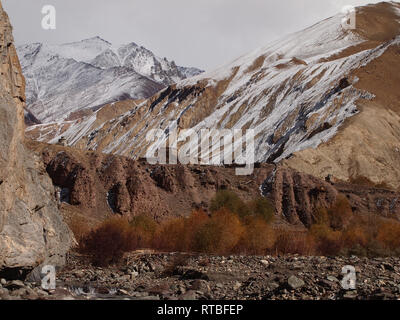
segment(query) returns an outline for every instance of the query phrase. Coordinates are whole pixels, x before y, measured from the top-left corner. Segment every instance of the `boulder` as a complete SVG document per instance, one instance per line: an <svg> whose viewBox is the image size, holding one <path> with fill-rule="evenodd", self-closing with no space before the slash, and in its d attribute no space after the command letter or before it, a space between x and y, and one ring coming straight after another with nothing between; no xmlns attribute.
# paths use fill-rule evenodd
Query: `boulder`
<svg viewBox="0 0 400 320"><path fill-rule="evenodd" d="M295 290L299 289L305 285L304 281L301 279L295 276L290 276L288 280L288 284L291 289Z"/></svg>

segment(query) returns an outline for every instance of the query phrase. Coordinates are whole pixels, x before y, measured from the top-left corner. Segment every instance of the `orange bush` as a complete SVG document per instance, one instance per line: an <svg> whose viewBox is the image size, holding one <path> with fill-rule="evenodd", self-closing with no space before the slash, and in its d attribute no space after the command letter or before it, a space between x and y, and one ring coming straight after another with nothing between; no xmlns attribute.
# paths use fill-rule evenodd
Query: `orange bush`
<svg viewBox="0 0 400 320"><path fill-rule="evenodd" d="M275 245L274 250L276 254L293 254L310 255L314 254L315 250L315 246L314 239L308 234L304 232L299 232L279 229L275 232L277 233Z"/></svg>
<svg viewBox="0 0 400 320"><path fill-rule="evenodd" d="M376 240L380 243L386 248L392 250L399 250L400 248L400 223L396 221L386 221L388 222L384 222L379 226L379 230L377 235Z"/></svg>
<svg viewBox="0 0 400 320"><path fill-rule="evenodd" d="M314 214L313 219L314 224L321 225L325 225L335 230L343 230L349 223L353 216L352 209L348 200L345 196L339 195L336 200L334 204L329 208L318 208Z"/></svg>
<svg viewBox="0 0 400 320"><path fill-rule="evenodd" d="M355 254L364 255L395 255L400 254L400 221L385 219L378 216L353 214L348 201L345 197L339 197L331 208L316 210L313 219L314 223L308 231L293 231L281 229L273 229L268 222L273 211L264 198L246 204L247 209L243 209L242 202L230 193L219 196L218 205L228 202L241 213L233 212L223 206L218 210L214 211L210 216L201 210L192 212L191 216L172 219L159 224L149 217L143 215L134 217L130 223L122 217L115 217L106 221L95 230L89 232L82 229L88 224L79 224L80 220L75 219L74 233L80 241L79 249L90 257L93 263L97 265L105 265L118 262L125 252L139 248L150 248L158 250L174 252L190 252L225 255L238 253L243 254L262 255L270 253L280 254L321 255Z"/></svg>
<svg viewBox="0 0 400 320"><path fill-rule="evenodd" d="M253 217L246 220L245 231L240 242L239 248L238 248L241 253L256 255L263 255L270 251L273 247L276 240L276 236L274 230L268 225L264 219L260 218Z"/></svg>
<svg viewBox="0 0 400 320"><path fill-rule="evenodd" d="M221 211L215 212L209 220L203 225L197 231L194 235L193 249L197 252L201 252L219 254L227 254L232 253L237 246L244 232L244 229L237 215L233 214L226 209L222 209Z"/></svg>
<svg viewBox="0 0 400 320"><path fill-rule="evenodd" d="M187 244L188 249L193 250L196 245L194 242L195 242L195 236L200 229L204 227L210 220L210 218L204 211L200 210L198 211L194 211L189 218L185 219L185 240Z"/></svg>
<svg viewBox="0 0 400 320"><path fill-rule="evenodd" d="M344 231L342 235L343 245L347 248L352 248L356 246L358 246L365 247L368 243L368 238L364 228L361 226L355 225Z"/></svg>
<svg viewBox="0 0 400 320"><path fill-rule="evenodd" d="M157 232L158 226L154 219L146 215L140 215L135 217L134 217L130 223L130 225L132 228L133 239L132 240L134 243L134 247L139 248L143 248L150 247L156 232Z"/></svg>
<svg viewBox="0 0 400 320"><path fill-rule="evenodd" d="M327 208L317 208L313 216L313 224L325 225L330 226L330 219L329 215L328 210Z"/></svg>
<svg viewBox="0 0 400 320"><path fill-rule="evenodd" d="M75 238L78 242L79 243L83 237L87 235L91 230L91 229L87 220L82 217L80 217L77 215L73 215L69 221L68 220L68 225L73 233L75 237Z"/></svg>
<svg viewBox="0 0 400 320"><path fill-rule="evenodd" d="M203 225L209 221L209 217L201 210L199 211L195 211L188 217L177 218L172 220L169 220L161 224L158 231L155 235L153 242L153 246L156 248L168 251L192 251L193 249L194 236L199 229L203 227Z"/></svg>
<svg viewBox="0 0 400 320"><path fill-rule="evenodd" d="M330 226L335 230L341 230L347 226L349 222L352 217L352 209L348 200L345 196L341 195L339 195L336 201L331 208L328 209L328 213L330 222Z"/></svg>
<svg viewBox="0 0 400 320"><path fill-rule="evenodd" d="M118 263L124 253L133 249L134 245L132 241L133 237L132 231L128 222L128 221L120 217L115 217L106 221L97 229L91 232L81 239L80 248L79 248L81 252L89 255L94 265L102 266L106 266L113 263Z"/></svg>
<svg viewBox="0 0 400 320"><path fill-rule="evenodd" d="M309 233L314 239L316 246L317 254L322 255L336 255L340 252L343 247L341 236L341 232L332 230L329 226L324 225L313 225L310 229Z"/></svg>
<svg viewBox="0 0 400 320"><path fill-rule="evenodd" d="M171 220L164 222L160 227L153 240L153 247L156 249L170 251L185 251L186 241L183 241L185 236L184 232L185 228L184 222L182 218L176 218Z"/></svg>

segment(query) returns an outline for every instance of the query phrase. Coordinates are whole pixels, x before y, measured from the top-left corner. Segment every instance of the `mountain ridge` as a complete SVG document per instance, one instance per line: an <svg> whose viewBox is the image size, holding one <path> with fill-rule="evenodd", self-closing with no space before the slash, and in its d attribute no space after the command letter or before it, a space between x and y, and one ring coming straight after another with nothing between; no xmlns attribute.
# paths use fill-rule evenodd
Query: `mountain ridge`
<svg viewBox="0 0 400 320"><path fill-rule="evenodd" d="M68 144L79 148L126 156L136 159L144 156L150 144L145 138L150 129L162 129L165 133L161 140L168 138L168 132L192 128L196 131L207 128L254 129L256 134L256 162L283 162L290 166L321 178L331 174L340 179L346 180L360 176L366 176L376 183L387 181L392 187L399 187L399 172L394 166L395 155L391 150L399 142L397 134L393 135L388 129L381 136L390 141L390 150L376 146L368 146L366 153L359 150L363 146L352 140L352 159L347 152L345 160L333 157L317 160L311 156L313 150L320 150L326 147L333 153L340 153L340 144L334 146L330 143L350 124L356 123L365 134L358 138L366 144L374 138L374 133L367 130L360 121L365 110L362 105L379 104L384 110L386 105L399 105L396 95L390 92L391 85L383 76L379 78L386 89L370 86L358 72L388 58L387 52L395 52L391 60L398 61L397 51L400 41L400 5L392 2L372 5L357 8L356 15L358 26L355 30L345 30L342 26L343 15L339 14L246 55L216 70L199 75L170 86L139 105L133 105L130 111L101 123L95 122L96 114L73 123L56 125L52 128L34 127L28 130L29 135L41 141L56 143L61 136L65 137ZM379 168L379 171L368 169L363 159L369 159L369 168ZM384 154L385 166L379 165L383 160L378 154ZM382 95L390 97L388 101L379 100ZM379 119L388 127L386 114L384 119ZM380 70L371 69L370 73L379 74ZM400 122L391 125L400 128Z"/></svg>
<svg viewBox="0 0 400 320"><path fill-rule="evenodd" d="M154 94L165 86L190 76L198 74L203 71L195 68L178 67L173 61L169 61L165 58L159 58L149 50L134 43L115 47L109 42L99 37L95 37L76 42L58 45L48 45L41 43L22 45L17 48L27 85L27 97L28 111L42 122L66 119L69 113L84 109L97 107L109 103L130 98L135 99L147 98Z"/></svg>

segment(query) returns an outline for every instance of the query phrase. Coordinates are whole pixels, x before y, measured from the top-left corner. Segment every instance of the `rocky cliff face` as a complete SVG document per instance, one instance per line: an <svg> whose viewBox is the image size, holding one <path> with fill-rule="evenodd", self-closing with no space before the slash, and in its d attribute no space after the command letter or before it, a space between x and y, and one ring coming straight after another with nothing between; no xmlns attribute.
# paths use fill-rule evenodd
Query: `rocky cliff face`
<svg viewBox="0 0 400 320"><path fill-rule="evenodd" d="M55 264L61 264L65 258L65 253L69 249L72 240L70 231L62 218L54 197L54 188L47 174L39 157L26 149L24 142L24 128L25 83L15 48L13 44L12 29L7 15L0 4L0 154L0 272L8 272L21 269L29 270L44 262Z"/></svg>

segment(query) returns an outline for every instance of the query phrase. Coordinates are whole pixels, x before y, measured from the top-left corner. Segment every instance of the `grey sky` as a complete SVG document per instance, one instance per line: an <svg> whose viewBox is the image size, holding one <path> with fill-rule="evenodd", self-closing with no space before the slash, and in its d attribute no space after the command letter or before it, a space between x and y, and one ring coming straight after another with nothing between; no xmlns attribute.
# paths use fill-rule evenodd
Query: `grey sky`
<svg viewBox="0 0 400 320"><path fill-rule="evenodd" d="M17 44L39 42L54 44L77 41L97 35L114 44L135 42L146 47L159 56L174 60L181 65L199 67L208 70L224 64L258 47L263 46L285 34L297 31L323 19L338 13L344 5L360 5L381 1L365 0L2 0L3 5L9 14L14 28L14 36ZM41 11L42 7L47 4L54 5L57 10L57 29L45 31L41 27L42 16Z"/></svg>

